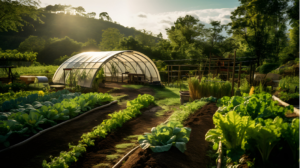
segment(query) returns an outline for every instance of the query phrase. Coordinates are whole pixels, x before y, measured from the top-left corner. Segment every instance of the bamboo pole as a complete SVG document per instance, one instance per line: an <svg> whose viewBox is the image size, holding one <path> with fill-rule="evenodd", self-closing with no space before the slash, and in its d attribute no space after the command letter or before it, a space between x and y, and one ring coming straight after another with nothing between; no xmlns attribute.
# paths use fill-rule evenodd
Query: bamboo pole
<svg viewBox="0 0 300 168"><path fill-rule="evenodd" d="M241 70L241 66L242 62L240 62L239 68L238 81L238 87L240 87L240 78Z"/></svg>
<svg viewBox="0 0 300 168"><path fill-rule="evenodd" d="M231 96L235 95L234 94L234 82L235 68L236 55L236 51L235 50L234 57L234 62L233 66L232 79L232 85Z"/></svg>

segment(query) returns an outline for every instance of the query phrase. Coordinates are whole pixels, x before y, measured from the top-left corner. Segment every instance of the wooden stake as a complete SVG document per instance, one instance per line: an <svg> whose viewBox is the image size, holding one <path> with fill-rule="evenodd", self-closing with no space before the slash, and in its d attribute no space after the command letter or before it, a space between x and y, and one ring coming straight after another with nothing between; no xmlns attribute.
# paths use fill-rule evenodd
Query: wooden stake
<svg viewBox="0 0 300 168"><path fill-rule="evenodd" d="M229 79L229 71L230 61L228 59L227 64L228 64L227 71L227 82Z"/></svg>
<svg viewBox="0 0 300 168"><path fill-rule="evenodd" d="M232 87L231 96L235 95L234 94L234 82L235 68L236 55L236 51L235 50L234 57L233 69L232 76Z"/></svg>
<svg viewBox="0 0 300 168"><path fill-rule="evenodd" d="M209 66L209 73L207 74L210 74L211 62L211 53L210 53Z"/></svg>
<svg viewBox="0 0 300 168"><path fill-rule="evenodd" d="M240 78L241 70L241 66L242 62L240 62L239 67L238 81L238 87L240 87Z"/></svg>

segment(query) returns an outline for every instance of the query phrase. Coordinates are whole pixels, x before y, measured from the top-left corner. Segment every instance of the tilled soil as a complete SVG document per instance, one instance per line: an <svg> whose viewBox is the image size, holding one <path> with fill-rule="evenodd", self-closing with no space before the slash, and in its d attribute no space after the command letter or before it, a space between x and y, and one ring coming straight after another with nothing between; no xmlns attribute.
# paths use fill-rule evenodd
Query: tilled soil
<svg viewBox="0 0 300 168"><path fill-rule="evenodd" d="M43 160L47 159L49 162L49 156L58 156L61 151L66 151L69 149L68 144L77 144L80 138L83 133L90 132L92 128L100 124L105 119L110 118L106 115L126 108L126 103L121 104L115 104L95 111L71 122L62 125L46 132L26 143L9 150L0 153L0 167L3 168L40 168ZM153 95L154 94L153 90L147 87L139 89L134 89L122 88L120 84L114 83L109 84L105 84L105 87L111 89L116 87L119 88L118 93L121 94L127 94L130 100L136 98L138 94L143 94L145 93ZM110 89L103 89L103 92L105 92Z"/></svg>
<svg viewBox="0 0 300 168"><path fill-rule="evenodd" d="M216 103L210 103L198 110L185 122L184 126L192 129L189 142L187 144L187 150L182 154L177 148L173 147L167 152L157 153L153 153L150 149L144 150L140 148L134 152L122 166L122 168L184 168L206 168L207 163L209 159L206 155L206 152L209 148L209 142L205 141L205 135L208 130L215 127L212 120L213 115L217 109Z"/></svg>
<svg viewBox="0 0 300 168"><path fill-rule="evenodd" d="M112 166L121 158L114 160L110 161L106 160L106 155L111 154L117 154L115 146L122 143L129 143L128 140L124 140L127 136L132 135L141 135L145 132L149 132L149 129L158 125L165 121L170 115L171 111L165 113L165 115L157 117L155 114L158 110L161 110L161 107L153 106L143 111L141 115L127 122L120 128L110 134L104 139L100 139L100 138L95 141L95 146L89 147L86 152L77 162L70 166L72 168L90 168L100 163L108 163Z"/></svg>

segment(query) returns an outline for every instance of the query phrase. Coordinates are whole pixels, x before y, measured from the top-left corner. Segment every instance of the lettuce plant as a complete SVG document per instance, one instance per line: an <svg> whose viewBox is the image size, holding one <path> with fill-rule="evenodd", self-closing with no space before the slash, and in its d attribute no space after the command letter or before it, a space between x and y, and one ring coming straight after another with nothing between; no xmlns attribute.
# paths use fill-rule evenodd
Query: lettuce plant
<svg viewBox="0 0 300 168"><path fill-rule="evenodd" d="M164 152L170 150L171 147L174 146L179 149L183 154L186 149L186 144L189 140L189 137L191 132L191 128L185 127L179 122L173 121L170 122L166 124L168 125L157 125L159 126L151 128L151 133L145 133L145 135L141 136L138 137L138 140L142 149L147 149L148 147L154 152Z"/></svg>
<svg viewBox="0 0 300 168"><path fill-rule="evenodd" d="M293 153L294 160L297 160L297 153L299 153L299 118L294 118L291 123L283 123L282 126L282 136L288 144L291 149Z"/></svg>
<svg viewBox="0 0 300 168"><path fill-rule="evenodd" d="M277 116L274 120L270 119L263 120L262 118L257 118L256 121L257 124L253 127L250 128L247 133L247 138L255 140L256 144L257 147L262 157L263 162L266 163L272 150L279 140L280 140L281 132L282 127L281 126L283 119Z"/></svg>
<svg viewBox="0 0 300 168"><path fill-rule="evenodd" d="M254 127L255 122L248 116L244 116L242 117L237 113L234 111L230 111L224 116L223 117L221 113L216 113L213 117L213 121L216 126L216 128L215 129L211 129L207 132L205 136L205 140L215 143L214 144L215 149L217 145L218 144L220 140L227 148L227 155L234 161L238 161L240 157L244 152L245 135L249 129Z"/></svg>

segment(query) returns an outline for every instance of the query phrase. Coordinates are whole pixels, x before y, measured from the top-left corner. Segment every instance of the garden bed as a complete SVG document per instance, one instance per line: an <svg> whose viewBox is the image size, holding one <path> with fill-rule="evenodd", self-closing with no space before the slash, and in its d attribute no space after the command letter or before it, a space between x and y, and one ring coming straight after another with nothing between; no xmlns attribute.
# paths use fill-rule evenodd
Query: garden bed
<svg viewBox="0 0 300 168"><path fill-rule="evenodd" d="M192 129L189 142L187 144L187 150L182 154L177 148L173 147L167 152L157 153L153 153L150 149L144 150L140 148L135 151L127 160L122 166L122 168L147 167L157 168L161 167L165 168L169 167L171 168L178 167L197 168L201 167L205 167L208 163L209 158L206 156L206 152L209 148L209 142L205 141L205 135L208 130L215 127L212 120L213 115L217 109L216 103L211 103L204 106L198 110L186 120L184 126Z"/></svg>
<svg viewBox="0 0 300 168"><path fill-rule="evenodd" d="M149 128L153 127L165 121L171 113L171 111L166 112L164 115L158 117L156 114L157 111L161 110L161 107L157 106L151 106L147 108L142 110L142 114L136 118L133 119L127 122L115 131L111 133L104 138L99 138L95 140L95 146L88 147L86 152L77 162L70 166L72 168L90 168L94 166L97 167L97 164L104 165L111 167L125 154L132 149L132 147L138 145L132 141L136 141L137 137L131 139L126 137L134 135L140 135L144 133L149 131ZM121 149L115 148L116 145L121 144L127 144L129 143L133 143L132 146L126 149ZM108 155L117 157L114 159L109 159Z"/></svg>

